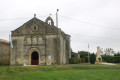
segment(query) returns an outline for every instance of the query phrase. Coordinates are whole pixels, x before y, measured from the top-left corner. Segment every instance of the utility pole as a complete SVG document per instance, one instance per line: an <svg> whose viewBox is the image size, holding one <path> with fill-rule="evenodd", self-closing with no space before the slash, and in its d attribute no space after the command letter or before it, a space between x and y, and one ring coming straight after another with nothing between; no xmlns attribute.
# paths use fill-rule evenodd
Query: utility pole
<svg viewBox="0 0 120 80"><path fill-rule="evenodd" d="M56 26L58 29L58 13L59 9L57 9L56 16Z"/></svg>
<svg viewBox="0 0 120 80"><path fill-rule="evenodd" d="M59 9L57 9L56 16L56 21L57 33L56 32L57 36L57 40L56 42L57 44L56 43L57 49L57 53L56 53L58 58L59 58L58 49L58 13Z"/></svg>
<svg viewBox="0 0 120 80"><path fill-rule="evenodd" d="M88 46L88 63L90 63L89 56L89 43Z"/></svg>

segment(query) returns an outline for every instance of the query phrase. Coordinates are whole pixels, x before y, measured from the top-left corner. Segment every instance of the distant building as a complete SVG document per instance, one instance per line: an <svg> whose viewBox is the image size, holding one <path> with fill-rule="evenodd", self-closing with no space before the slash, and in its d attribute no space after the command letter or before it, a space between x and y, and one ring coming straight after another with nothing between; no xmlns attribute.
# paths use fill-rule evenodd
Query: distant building
<svg viewBox="0 0 120 80"><path fill-rule="evenodd" d="M72 51L71 58L80 58L80 54L73 52Z"/></svg>
<svg viewBox="0 0 120 80"><path fill-rule="evenodd" d="M10 64L10 55L9 52L10 54L9 50L10 52L9 42L5 40L1 39L0 40L0 65L3 65Z"/></svg>
<svg viewBox="0 0 120 80"><path fill-rule="evenodd" d="M110 56L114 56L115 52L112 48L106 48L104 52L104 54Z"/></svg>
<svg viewBox="0 0 120 80"><path fill-rule="evenodd" d="M100 54L103 55L104 55L104 51L103 48L100 48Z"/></svg>

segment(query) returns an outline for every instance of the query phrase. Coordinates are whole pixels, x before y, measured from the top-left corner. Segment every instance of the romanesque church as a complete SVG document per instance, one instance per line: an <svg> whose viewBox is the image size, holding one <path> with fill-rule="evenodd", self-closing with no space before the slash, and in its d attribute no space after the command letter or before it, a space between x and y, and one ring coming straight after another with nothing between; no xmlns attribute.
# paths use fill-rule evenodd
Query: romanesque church
<svg viewBox="0 0 120 80"><path fill-rule="evenodd" d="M65 64L69 63L69 59L71 58L71 54L70 39L70 35L66 34L60 29L54 25L54 23L53 19L49 16L44 22L40 20L34 15L34 17L32 19L25 23L21 26L11 32L11 37L13 45L13 49L12 47L11 49L9 43L1 42L0 43L1 44L3 44L3 45L7 52L5 53L4 52L2 48L1 51L0 55L3 55L3 57L0 57L0 63L2 64L19 65L25 65L23 64L30 65L44 65L61 64ZM2 46L0 45L0 46L1 48ZM5 48L8 47L10 48ZM3 54L7 54L5 55Z"/></svg>

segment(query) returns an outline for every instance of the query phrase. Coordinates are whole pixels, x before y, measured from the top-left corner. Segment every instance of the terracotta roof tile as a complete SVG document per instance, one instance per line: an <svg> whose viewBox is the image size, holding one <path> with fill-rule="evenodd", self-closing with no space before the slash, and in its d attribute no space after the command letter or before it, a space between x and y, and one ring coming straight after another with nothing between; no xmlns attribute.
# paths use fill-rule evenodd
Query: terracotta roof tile
<svg viewBox="0 0 120 80"><path fill-rule="evenodd" d="M0 42L9 43L9 41L1 39L0 38Z"/></svg>

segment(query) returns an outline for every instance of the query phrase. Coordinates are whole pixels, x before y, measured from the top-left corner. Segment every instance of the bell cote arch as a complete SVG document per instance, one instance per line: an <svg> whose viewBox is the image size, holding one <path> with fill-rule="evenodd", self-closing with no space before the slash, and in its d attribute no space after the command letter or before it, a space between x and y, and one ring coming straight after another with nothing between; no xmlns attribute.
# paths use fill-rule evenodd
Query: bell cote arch
<svg viewBox="0 0 120 80"><path fill-rule="evenodd" d="M54 26L54 24L53 20L50 16L48 17L47 18L45 21L47 24Z"/></svg>

